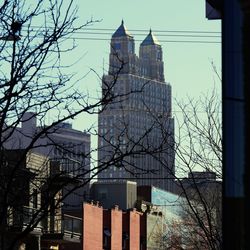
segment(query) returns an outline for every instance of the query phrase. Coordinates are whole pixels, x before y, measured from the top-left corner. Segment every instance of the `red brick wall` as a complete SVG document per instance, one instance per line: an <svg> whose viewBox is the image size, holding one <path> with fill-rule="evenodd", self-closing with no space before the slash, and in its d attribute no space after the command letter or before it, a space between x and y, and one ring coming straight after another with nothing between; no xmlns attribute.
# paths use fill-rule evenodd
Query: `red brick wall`
<svg viewBox="0 0 250 250"><path fill-rule="evenodd" d="M94 205L88 204L84 204L83 207L83 250L101 250L103 249L102 244L103 246L103 211L102 207L99 207Z"/></svg>
<svg viewBox="0 0 250 250"><path fill-rule="evenodd" d="M112 233L111 240L111 250L122 250L122 211L116 208L111 210L111 235Z"/></svg>
<svg viewBox="0 0 250 250"><path fill-rule="evenodd" d="M130 211L130 217L129 224L130 222L129 229L130 231L129 236L129 240L130 250L140 250L140 213L139 213L135 211Z"/></svg>
<svg viewBox="0 0 250 250"><path fill-rule="evenodd" d="M145 233L145 228L140 231L140 222L142 223L142 227L144 227L145 221L140 218L142 214L135 210L123 212L117 208L110 210L104 210L100 207L90 204L83 204L83 250L103 250L103 229L105 228L110 230L111 234L111 241L108 242L108 248L112 250L122 250L123 238L123 233L128 234L128 240L126 240L126 250L140 250L140 235Z"/></svg>

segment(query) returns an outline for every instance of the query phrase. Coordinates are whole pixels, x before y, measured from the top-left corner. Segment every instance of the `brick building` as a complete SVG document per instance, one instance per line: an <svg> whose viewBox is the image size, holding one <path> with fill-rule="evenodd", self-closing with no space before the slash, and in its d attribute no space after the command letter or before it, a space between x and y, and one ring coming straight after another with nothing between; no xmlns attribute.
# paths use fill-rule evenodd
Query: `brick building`
<svg viewBox="0 0 250 250"><path fill-rule="evenodd" d="M140 221L142 214L134 209L125 211L120 210L117 206L114 208L109 210L105 210L98 205L84 203L83 208L83 250L101 250L105 249L118 250L140 250L141 244L140 238L141 240L140 230L141 226Z"/></svg>
<svg viewBox="0 0 250 250"><path fill-rule="evenodd" d="M92 249L98 250L102 250L103 248L103 211L102 207L97 206L90 204L84 204L83 207L83 229L82 233L83 237L83 249L86 250L94 250Z"/></svg>

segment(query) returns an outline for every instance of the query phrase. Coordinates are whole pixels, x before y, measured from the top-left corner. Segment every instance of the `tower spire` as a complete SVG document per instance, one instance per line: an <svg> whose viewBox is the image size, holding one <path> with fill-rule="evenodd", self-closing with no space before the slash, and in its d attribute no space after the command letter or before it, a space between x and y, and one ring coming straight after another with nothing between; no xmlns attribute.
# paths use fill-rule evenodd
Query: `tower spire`
<svg viewBox="0 0 250 250"><path fill-rule="evenodd" d="M122 18L121 24L118 28L114 33L112 36L113 37L126 37L124 36L132 37L127 30L124 24L124 20Z"/></svg>
<svg viewBox="0 0 250 250"><path fill-rule="evenodd" d="M152 30L150 27L149 33L146 38L145 38L141 44L142 46L151 45L160 45L159 41L157 39L152 32Z"/></svg>

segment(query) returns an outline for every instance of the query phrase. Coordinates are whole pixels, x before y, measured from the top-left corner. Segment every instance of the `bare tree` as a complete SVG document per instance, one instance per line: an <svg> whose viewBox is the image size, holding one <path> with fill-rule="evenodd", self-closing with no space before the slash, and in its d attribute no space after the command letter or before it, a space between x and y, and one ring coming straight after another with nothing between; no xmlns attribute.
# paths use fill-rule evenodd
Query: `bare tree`
<svg viewBox="0 0 250 250"><path fill-rule="evenodd" d="M1 249L12 249L16 246L17 242L27 236L31 231L40 226L45 230L56 228L55 216L60 216L63 203L71 193L86 185L101 172L110 167L124 168L133 178L143 179L145 174L151 173L153 180L155 174L159 181L163 173L160 168L138 167L137 161L147 158L157 159L166 169L161 181L176 178L172 164L168 165L168 156L173 163L173 153L174 141L171 124L167 124L172 110L153 112L146 99L141 98L140 103L147 112L147 122L144 129L135 138L130 130L128 117L125 111L116 127L119 131L114 139L90 128L89 133L99 137L105 142L101 149L110 151L108 159L100 159L94 168L89 168L89 161L94 161L90 155L101 148L77 153L74 145L69 146L58 143L52 135L61 131L60 124L74 118L81 113L98 114L117 104L122 106L124 100L141 93L150 86L150 80L146 81L143 85L136 89L130 89L117 94L114 90L121 73L127 65L126 61L117 54L117 66L108 82L101 78L103 92L100 98L91 99L87 92L79 92L80 81L70 71L72 65L66 64L63 58L74 51L76 45L73 39L69 39L74 33L97 21L91 20L79 25L76 8L73 1L43 0L30 4L20 0L5 0L0 7L1 37L0 42L0 64L1 68L0 85L0 175L2 180L0 188L0 243ZM198 117L197 106L191 99L188 105L179 105L184 117L179 140L175 147L178 158L177 167L186 173L192 171L198 166L204 169L215 171L217 176L221 177L221 145L220 117L216 115L219 107L215 101L216 94L212 96L206 104L207 123ZM207 204L195 178L191 178L197 191L192 199L183 182L177 178L182 190L188 201L189 209L197 224L202 229L211 249L219 244L213 231L214 223L207 219L208 223L204 223L200 213L208 219L210 215ZM31 122L36 115L40 125L31 133L20 132L18 128L21 122ZM51 159L50 154L41 156L37 153L41 147L55 149L61 153L59 159ZM52 124L45 124L44 120L49 112L53 113L54 120ZM65 155L72 154L88 161L75 161ZM18 227L19 231L14 233L12 238L7 237L9 230ZM38 204L31 213L24 208L30 204ZM155 131L160 135L157 139L153 136ZM19 224L14 222L15 217L19 218ZM70 166L66 172L65 165ZM186 112L187 107L193 109ZM194 202L197 198L199 206ZM22 143L22 147L16 147ZM200 209L203 204L204 208Z"/></svg>
<svg viewBox="0 0 250 250"><path fill-rule="evenodd" d="M90 128L88 132L101 137L112 147L110 158L89 168L90 162L95 160L90 157L97 149L81 152L74 150L78 145L66 145L59 143L53 135L61 131L61 124L83 113L96 114L103 112L111 104L121 103L133 94L142 93L150 81L146 81L140 88L127 90L122 93L115 93L114 89L120 75L127 62L116 54L118 65L107 83L101 78L103 92L100 98L90 98L87 91L83 92L79 91L80 79L76 79L75 74L69 73L74 64L65 64L64 58L75 50L76 46L75 41L71 39L72 35L97 21L91 19L81 24L77 16L77 9L74 5L74 1L42 0L31 4L21 0L5 0L0 7L1 36L0 43L0 65L1 69L0 84L0 176L2 180L0 188L0 249L15 249L19 241L23 239L36 228L46 231L53 230L59 225L56 216L61 216L63 204L69 195L73 192L86 185L102 171L112 166L124 168L136 178L153 169L138 169L136 163L130 163L129 168L126 159L130 157L144 157L148 155L158 158L165 149L162 145L166 145L167 138L163 136L158 144L152 144L149 134L155 129L160 129L155 122L151 122L138 138L131 138L126 120L120 119L124 129L118 135L118 143L114 144L112 139ZM34 130L19 130L19 124L25 122L32 123L36 117L39 123ZM49 114L53 113L54 121L50 124L45 124L44 120ZM59 152L59 159L52 159L49 154L52 149ZM39 154L41 148L49 149L46 155ZM120 139L125 136L127 140L127 147ZM75 161L76 156L88 161ZM68 157L69 153L73 155L73 159ZM32 212L29 207L31 203L33 207ZM163 119L157 116L157 120Z"/></svg>
<svg viewBox="0 0 250 250"><path fill-rule="evenodd" d="M177 172L175 176L176 180L176 190L181 198L179 204L182 211L179 218L170 222L169 229L162 237L162 242L164 249L221 249L222 243L222 212L221 208L222 196L222 158L221 103L217 93L214 89L212 92L201 97L198 101L189 98L188 101L177 102L177 105L180 110L181 118L178 119L178 130L175 138L176 156L176 166Z"/></svg>
<svg viewBox="0 0 250 250"><path fill-rule="evenodd" d="M86 169L86 164L80 162L74 163L74 170L70 169L67 173L62 168L62 158L58 162L45 156L37 156L36 151L39 147L47 147L52 146L60 150L62 154L68 153L77 154L83 159L90 159L90 152L76 152L74 148L59 144L53 139L53 134L60 130L60 124L75 117L81 113L99 113L102 106L112 101L115 97L108 94L99 99L90 99L87 93L78 91L78 82L72 73L67 73L72 65L65 64L64 56L73 52L76 47L75 42L70 38L74 33L97 21L91 20L78 24L77 9L72 1L43 0L35 3L29 3L19 0L5 1L1 4L0 9L1 34L0 47L1 74L0 81L0 168L1 180L0 217L1 249L12 249L18 241L28 234L50 215L61 208L63 200L76 189L87 184L98 172L91 176L90 172L94 170ZM40 122L38 128L30 133L17 133L20 122L32 121L35 115ZM31 213L24 210L24 205L28 206L30 202L37 203L34 199L38 199L39 206ZM48 125L43 122L49 112L53 112L54 122ZM12 238L8 236L8 232L19 225L19 230ZM10 140L14 140L14 145L18 141L22 143L21 151L17 146L9 147ZM17 224L13 220L21 216L20 221L24 222L26 216L30 218L23 227L24 223ZM61 190L66 186L71 188L63 195ZM25 116L28 112L31 116Z"/></svg>

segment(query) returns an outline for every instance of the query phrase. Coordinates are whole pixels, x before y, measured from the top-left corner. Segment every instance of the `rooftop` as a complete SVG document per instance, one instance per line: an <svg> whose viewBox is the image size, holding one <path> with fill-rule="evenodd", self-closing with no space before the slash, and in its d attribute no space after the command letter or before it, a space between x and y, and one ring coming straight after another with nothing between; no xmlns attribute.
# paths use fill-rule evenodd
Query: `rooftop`
<svg viewBox="0 0 250 250"><path fill-rule="evenodd" d="M154 45L160 45L159 41L157 39L153 34L151 30L151 28L149 32L149 33L146 38L145 38L141 44L141 46Z"/></svg>
<svg viewBox="0 0 250 250"><path fill-rule="evenodd" d="M113 38L116 37L122 37L127 36L132 37L127 30L127 29L124 24L124 21L122 20L121 24L118 28L114 33L112 36Z"/></svg>

